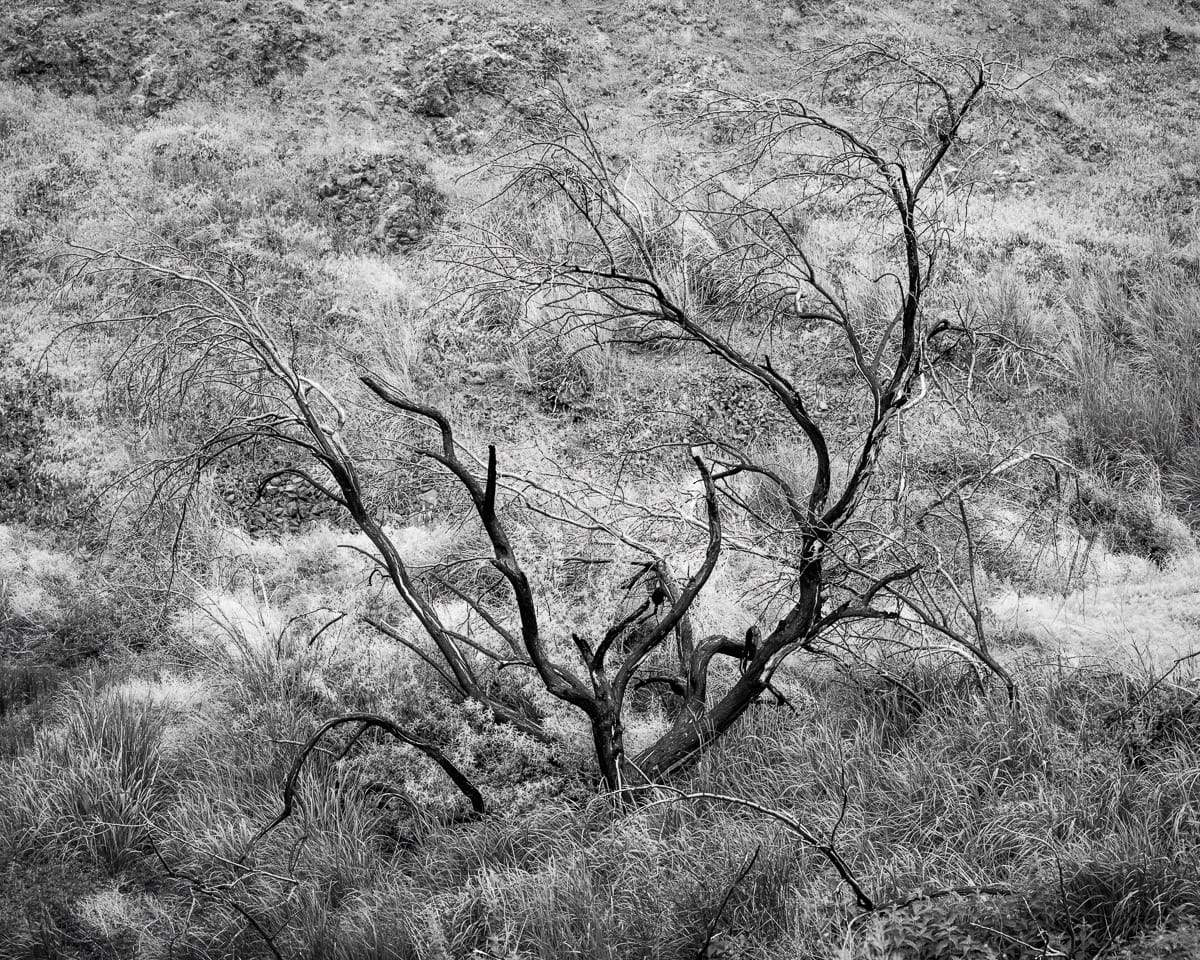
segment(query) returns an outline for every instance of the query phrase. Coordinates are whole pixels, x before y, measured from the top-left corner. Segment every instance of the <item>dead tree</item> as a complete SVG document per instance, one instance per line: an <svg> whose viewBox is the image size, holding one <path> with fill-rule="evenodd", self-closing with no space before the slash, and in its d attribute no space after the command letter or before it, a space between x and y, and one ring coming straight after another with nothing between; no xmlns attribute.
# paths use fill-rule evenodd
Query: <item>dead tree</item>
<svg viewBox="0 0 1200 960"><path fill-rule="evenodd" d="M359 455L347 439L348 409L285 350L263 304L194 262L111 251L87 251L81 269L133 276L169 305L125 314L125 364L135 366L152 391L174 390L179 398L219 383L231 414L186 462L192 475L240 447L263 440L291 448L303 464L287 471L341 509L372 546L370 558L420 627L425 643L393 624L373 624L426 663L455 698L482 703L495 719L541 739L551 738L538 715L497 695L482 673L501 668L528 671L546 691L587 718L600 775L610 790L661 780L683 767L730 728L771 686L781 666L798 651L820 652L824 640L855 621L899 621L902 612L894 597L920 568L891 564L860 541L871 529L855 523L895 418L919 388L924 334L922 306L949 234L941 212L956 188L945 161L966 164L963 125L983 100L994 66L978 59L905 59L872 45L855 45L820 63L819 78L870 119L855 122L850 111L826 112L804 99L713 94L694 123L712 123L737 150L721 174L741 186L716 188L716 179L676 194L637 190L604 152L585 117L562 104L559 128L516 162L511 188L531 203L554 204L571 229L561 240L520 239L500 230L485 231L453 255L487 287L541 297L571 323L622 342L670 341L676 348L700 350L768 399L810 451L812 470L801 486L733 442L702 435L684 449L696 477L704 555L696 570L680 574L667 557L591 507L558 493L563 510L541 514L608 535L644 555L638 572L649 596L599 636L549 636L539 618L539 594L515 545L508 510L555 492L504 474L495 445L477 459L462 446L446 413L367 371L360 383L381 407L425 425L431 440L416 451L451 475L478 521L507 594L501 604L445 582L488 625L491 643L447 625L371 506ZM784 568L776 622L735 635L698 636L691 612L726 549L739 545L727 525L758 522L735 485L749 475L774 488L785 506L785 526L770 551ZM839 475L827 427L797 379L792 357L765 355L758 346L770 329L823 324L834 331L851 357L864 416ZM806 240L802 220L810 205L848 210L892 263L886 316L861 312ZM656 683L675 693L673 722L664 735L633 757L626 752L625 725L632 690ZM684 294L661 261L662 240L683 230L704 238L698 268L721 288L716 309ZM714 664L723 659L737 665L731 683L715 682Z"/></svg>

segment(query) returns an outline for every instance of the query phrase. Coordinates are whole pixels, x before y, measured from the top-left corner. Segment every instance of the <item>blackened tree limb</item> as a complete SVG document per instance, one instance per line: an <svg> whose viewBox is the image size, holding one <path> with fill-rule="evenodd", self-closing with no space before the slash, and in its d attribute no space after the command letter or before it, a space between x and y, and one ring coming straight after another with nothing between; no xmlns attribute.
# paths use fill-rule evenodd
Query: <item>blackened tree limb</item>
<svg viewBox="0 0 1200 960"><path fill-rule="evenodd" d="M291 816L299 801L297 797L297 782L310 755L317 749L325 735L340 726L347 724L360 724L359 729L352 739L357 740L369 729L375 728L416 749L437 764L467 799L475 816L482 816L487 810L482 794L459 768L435 745L416 737L388 718L368 713L355 713L331 718L313 733L295 758L283 786L283 807L277 815L254 835L242 856L242 862L257 843Z"/></svg>
<svg viewBox="0 0 1200 960"><path fill-rule="evenodd" d="M486 489L460 460L450 422L435 408L411 401L376 375L366 374L360 377L363 384L387 404L403 412L415 414L434 422L439 429L442 441L442 451L423 451L448 469L466 489L493 548L493 564L510 584L521 627L521 637L524 650L548 691L555 696L581 709L588 709L593 694L574 673L551 660L542 636L532 588L518 561L505 528L495 508L496 456L494 446L489 451L489 470Z"/></svg>
<svg viewBox="0 0 1200 960"><path fill-rule="evenodd" d="M702 478L709 533L705 557L699 569L690 577L676 600L654 628L631 649L620 666L612 685L618 697L622 696L630 680L643 661L676 627L689 610L715 568L721 552L722 538L722 526L715 484L710 470L698 451L694 449L691 457Z"/></svg>

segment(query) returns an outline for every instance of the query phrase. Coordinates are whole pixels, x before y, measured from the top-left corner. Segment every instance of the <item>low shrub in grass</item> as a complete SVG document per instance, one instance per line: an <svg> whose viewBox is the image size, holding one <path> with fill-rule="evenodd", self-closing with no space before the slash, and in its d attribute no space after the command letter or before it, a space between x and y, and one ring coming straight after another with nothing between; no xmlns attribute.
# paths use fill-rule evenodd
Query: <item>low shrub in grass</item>
<svg viewBox="0 0 1200 960"><path fill-rule="evenodd" d="M0 958L21 958L112 957L112 953L104 952L94 930L90 930L77 914L77 905L103 884L103 878L93 866L76 860L35 862L0 859Z"/></svg>
<svg viewBox="0 0 1200 960"><path fill-rule="evenodd" d="M1184 858L1160 857L1126 853L1058 865L1041 882L1020 887L1009 896L951 896L923 900L868 918L861 926L853 956L858 960L1024 960L1035 957L1063 957L1081 960L1113 955L1116 948L1162 930L1163 923L1181 923L1200 909L1200 895L1195 864Z"/></svg>
<svg viewBox="0 0 1200 960"><path fill-rule="evenodd" d="M1111 551L1137 555L1162 564L1195 548L1188 526L1146 494L1126 491L1096 483L1079 483L1069 509L1081 533L1087 538L1102 537Z"/></svg>

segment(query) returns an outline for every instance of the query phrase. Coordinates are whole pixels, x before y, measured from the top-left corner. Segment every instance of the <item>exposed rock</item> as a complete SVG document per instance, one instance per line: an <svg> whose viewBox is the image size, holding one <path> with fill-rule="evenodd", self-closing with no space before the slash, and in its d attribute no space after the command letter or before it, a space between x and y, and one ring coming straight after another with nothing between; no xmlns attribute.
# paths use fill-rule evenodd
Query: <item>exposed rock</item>
<svg viewBox="0 0 1200 960"><path fill-rule="evenodd" d="M457 113L459 108L455 103L444 79L434 76L425 79L418 87L413 98L413 107L415 111L428 117L437 118L445 118L453 116Z"/></svg>
<svg viewBox="0 0 1200 960"><path fill-rule="evenodd" d="M191 15L164 13L161 3L131 3L116 16L102 4L73 2L69 0L42 0L28 3L0 3L0 76L12 77L63 93L116 94L135 109L152 115L168 107L199 86L216 82L226 87L235 76L262 86L283 74L303 71L311 58L327 58L334 49L327 29L304 5L263 0L208 0Z"/></svg>
<svg viewBox="0 0 1200 960"><path fill-rule="evenodd" d="M487 17L470 14L455 18L451 28L454 40L429 53L421 69L422 80L410 101L415 111L428 117L445 119L472 105L477 98L501 96L510 102L532 85L539 85L562 72L568 62L580 55L578 39L570 32L542 21Z"/></svg>
<svg viewBox="0 0 1200 960"><path fill-rule="evenodd" d="M365 244L383 250L395 250L419 242L439 221L445 210L445 200L422 163L393 154L377 154L350 158L328 172L315 191L333 223L336 240L344 246L353 247Z"/></svg>
<svg viewBox="0 0 1200 960"><path fill-rule="evenodd" d="M282 534L301 532L316 520L335 520L337 509L306 482L293 475L283 474L262 485L261 478L285 468L285 464L246 464L228 468L217 474L216 485L218 494L234 520L250 533L260 536L278 536Z"/></svg>

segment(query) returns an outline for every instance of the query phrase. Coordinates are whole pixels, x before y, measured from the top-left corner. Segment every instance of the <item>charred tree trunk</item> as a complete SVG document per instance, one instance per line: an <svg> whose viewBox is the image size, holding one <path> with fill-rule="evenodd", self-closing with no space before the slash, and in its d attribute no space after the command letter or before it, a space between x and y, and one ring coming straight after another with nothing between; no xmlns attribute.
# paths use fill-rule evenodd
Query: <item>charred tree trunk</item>
<svg viewBox="0 0 1200 960"><path fill-rule="evenodd" d="M741 676L712 708L698 709L703 703L690 704L669 732L635 758L632 765L639 775L654 783L692 763L706 747L727 732L761 696L769 691L772 677L777 667L792 650L809 642L819 619L823 583L820 560L813 560L804 572L799 586L800 599L772 633L753 650L748 649L751 640L747 637ZM702 676L707 677L708 666L705 662ZM696 649L698 654L705 650L702 645Z"/></svg>

